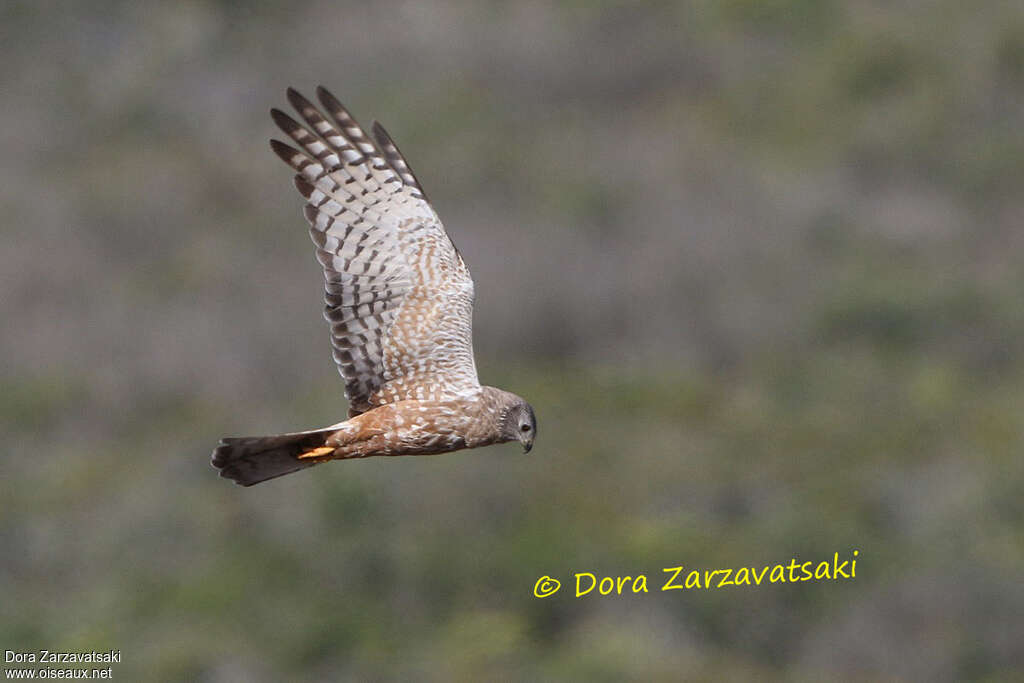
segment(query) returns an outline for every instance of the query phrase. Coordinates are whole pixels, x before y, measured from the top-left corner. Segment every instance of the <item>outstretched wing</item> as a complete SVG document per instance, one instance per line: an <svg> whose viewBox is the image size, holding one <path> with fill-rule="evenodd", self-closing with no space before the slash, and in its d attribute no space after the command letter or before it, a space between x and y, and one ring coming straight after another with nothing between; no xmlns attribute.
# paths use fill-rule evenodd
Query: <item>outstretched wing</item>
<svg viewBox="0 0 1024 683"><path fill-rule="evenodd" d="M473 289L472 277L405 160L381 125L374 123L375 144L343 106L322 86L316 91L327 117L292 88L287 97L306 123L305 127L278 109L270 111L275 122L301 149L273 140L272 149L297 172L294 183L307 202L304 211L326 280L326 319L330 323L334 358L344 379L350 417L380 405L408 399L444 400L470 396L480 390L473 358L471 332Z"/></svg>

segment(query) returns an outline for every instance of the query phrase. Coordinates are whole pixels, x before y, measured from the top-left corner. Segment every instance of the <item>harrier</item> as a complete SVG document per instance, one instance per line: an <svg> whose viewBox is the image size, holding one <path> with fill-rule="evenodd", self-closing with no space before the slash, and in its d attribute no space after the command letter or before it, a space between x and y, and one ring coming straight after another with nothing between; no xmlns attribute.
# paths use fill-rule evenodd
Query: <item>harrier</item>
<svg viewBox="0 0 1024 683"><path fill-rule="evenodd" d="M222 476L248 486L334 459L405 455L430 455L518 440L527 453L532 447L537 429L533 408L520 396L479 383L472 348L473 281L464 261L444 229L415 175L383 127L374 121L372 140L336 98L321 86L316 90L323 112L291 88L287 98L307 125L302 125L281 110L271 109L272 119L301 150L271 139L272 150L296 172L295 185L306 200L304 212L325 278L325 317L330 324L333 356L343 378L349 407L347 420L322 429L271 436L223 438L212 454L212 463Z"/></svg>

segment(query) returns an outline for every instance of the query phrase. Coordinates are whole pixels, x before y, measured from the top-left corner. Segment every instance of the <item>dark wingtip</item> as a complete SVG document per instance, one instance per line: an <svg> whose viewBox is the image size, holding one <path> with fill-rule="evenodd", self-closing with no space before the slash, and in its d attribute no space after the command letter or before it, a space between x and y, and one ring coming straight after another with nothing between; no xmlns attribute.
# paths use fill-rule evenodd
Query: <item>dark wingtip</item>
<svg viewBox="0 0 1024 683"><path fill-rule="evenodd" d="M287 98L292 106L301 113L305 109L312 108L312 105L303 95L293 88L288 88L287 93Z"/></svg>
<svg viewBox="0 0 1024 683"><path fill-rule="evenodd" d="M287 114L281 110L273 107L270 111L271 116L274 121L284 132L288 133L298 128L299 124Z"/></svg>
<svg viewBox="0 0 1024 683"><path fill-rule="evenodd" d="M316 189L315 186L310 183L301 175L296 175L293 180L296 187L299 192L303 197L308 199Z"/></svg>
<svg viewBox="0 0 1024 683"><path fill-rule="evenodd" d="M290 166L292 166L292 159L299 151L276 139L270 139L270 145L273 151L286 163Z"/></svg>
<svg viewBox="0 0 1024 683"><path fill-rule="evenodd" d="M319 212L313 207L307 204L303 208L303 214L309 224L315 225Z"/></svg>
<svg viewBox="0 0 1024 683"><path fill-rule="evenodd" d="M318 85L316 91L317 96L320 102L329 110L336 110L334 109L346 110L340 102L335 96L322 85Z"/></svg>
<svg viewBox="0 0 1024 683"><path fill-rule="evenodd" d="M371 124L371 130L374 138L379 148L383 150L388 147L393 148L397 154L397 147L391 137L381 123L374 119Z"/></svg>

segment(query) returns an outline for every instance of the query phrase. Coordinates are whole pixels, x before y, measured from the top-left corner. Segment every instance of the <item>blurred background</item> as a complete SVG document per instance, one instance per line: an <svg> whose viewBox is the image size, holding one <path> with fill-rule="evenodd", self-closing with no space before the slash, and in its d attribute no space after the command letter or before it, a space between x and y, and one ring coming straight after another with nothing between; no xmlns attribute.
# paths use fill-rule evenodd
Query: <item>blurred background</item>
<svg viewBox="0 0 1024 683"><path fill-rule="evenodd" d="M276 3L6 2L0 12L0 231L0 427L4 434L0 488L0 650L122 650L115 680L440 680L800 679L1011 680L1024 666L1024 359L1024 6L1014 3L821 1ZM537 409L540 438L528 457L515 444L436 457L338 462L246 490L217 478L207 460L219 437L289 431L335 423L346 409L330 356L320 277L289 170L269 151L270 106L284 107L287 85L310 94L322 82L366 124L379 117L410 161L473 271L477 285L476 344L481 380L525 395ZM856 580L574 599L572 574L649 575L653 592L665 567L708 569L827 559L859 550ZM532 595L541 574L561 579L563 592L541 601Z"/></svg>

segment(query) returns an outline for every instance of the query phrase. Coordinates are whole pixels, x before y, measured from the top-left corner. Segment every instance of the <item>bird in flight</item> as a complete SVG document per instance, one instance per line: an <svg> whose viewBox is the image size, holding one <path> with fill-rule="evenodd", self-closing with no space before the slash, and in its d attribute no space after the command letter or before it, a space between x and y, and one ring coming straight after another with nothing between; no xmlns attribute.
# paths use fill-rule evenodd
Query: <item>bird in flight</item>
<svg viewBox="0 0 1024 683"><path fill-rule="evenodd" d="M322 111L292 88L286 95L305 125L276 108L271 110L272 119L299 148L271 139L272 150L296 172L294 183L306 202L303 209L325 278L325 317L330 325L333 356L344 382L349 408L347 420L325 428L273 436L224 438L212 454L212 463L222 476L248 486L331 460L375 456L430 455L518 440L527 453L532 447L537 427L533 408L518 395L479 383L472 348L473 281L464 262L402 154L382 126L374 121L371 139L338 100L321 86L316 90Z"/></svg>

